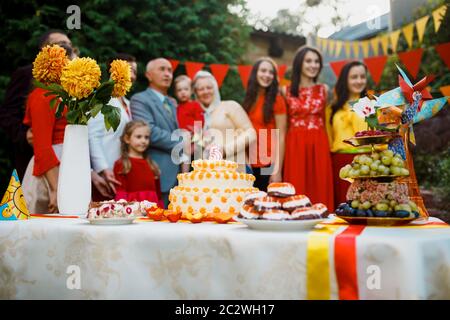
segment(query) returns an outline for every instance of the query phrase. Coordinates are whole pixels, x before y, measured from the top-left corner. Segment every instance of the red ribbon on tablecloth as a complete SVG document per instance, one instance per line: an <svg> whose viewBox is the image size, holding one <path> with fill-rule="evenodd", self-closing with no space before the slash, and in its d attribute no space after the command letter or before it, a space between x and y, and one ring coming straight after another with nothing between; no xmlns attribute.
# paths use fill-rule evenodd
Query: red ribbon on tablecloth
<svg viewBox="0 0 450 320"><path fill-rule="evenodd" d="M340 300L359 300L357 269L357 258L356 237L360 235L366 227L363 225L349 225L344 231L336 236L334 249L335 269L336 274Z"/></svg>

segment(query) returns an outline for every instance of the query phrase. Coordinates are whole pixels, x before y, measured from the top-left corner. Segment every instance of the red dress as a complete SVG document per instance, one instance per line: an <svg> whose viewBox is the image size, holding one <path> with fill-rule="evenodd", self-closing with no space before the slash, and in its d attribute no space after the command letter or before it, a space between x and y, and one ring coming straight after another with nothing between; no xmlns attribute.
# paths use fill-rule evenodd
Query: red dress
<svg viewBox="0 0 450 320"><path fill-rule="evenodd" d="M299 88L299 97L292 97L288 88L287 93L288 116L289 120L288 129L286 137L286 145L284 169L284 180L291 183L295 186L297 194L304 194L310 198L313 203L319 202L325 204L330 212L334 211L333 183L332 166L328 140L325 125L326 90L324 85L319 84L306 88Z"/></svg>
<svg viewBox="0 0 450 320"><path fill-rule="evenodd" d="M159 207L163 207L159 179L155 179L155 176L147 160L148 159L136 158L130 157L131 169L127 174L123 174L123 163L121 159L117 160L114 165L114 174L116 179L122 184L116 187L116 193L115 200L124 199L128 201L141 201L146 200L158 203Z"/></svg>

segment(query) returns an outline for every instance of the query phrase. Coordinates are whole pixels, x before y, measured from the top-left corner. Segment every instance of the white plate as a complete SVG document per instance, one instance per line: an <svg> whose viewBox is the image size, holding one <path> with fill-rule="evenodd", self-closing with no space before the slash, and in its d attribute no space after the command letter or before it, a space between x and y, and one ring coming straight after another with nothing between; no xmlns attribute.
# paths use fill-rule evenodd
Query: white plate
<svg viewBox="0 0 450 320"><path fill-rule="evenodd" d="M102 219L88 219L91 224L98 225L118 225L131 224L136 219L134 218L115 218L107 219L109 218L104 218Z"/></svg>
<svg viewBox="0 0 450 320"><path fill-rule="evenodd" d="M293 220L277 221L257 219L246 219L242 218L234 217L235 220L245 224L251 229L259 230L280 231L288 231L309 230L313 229L315 225L327 219L300 220Z"/></svg>

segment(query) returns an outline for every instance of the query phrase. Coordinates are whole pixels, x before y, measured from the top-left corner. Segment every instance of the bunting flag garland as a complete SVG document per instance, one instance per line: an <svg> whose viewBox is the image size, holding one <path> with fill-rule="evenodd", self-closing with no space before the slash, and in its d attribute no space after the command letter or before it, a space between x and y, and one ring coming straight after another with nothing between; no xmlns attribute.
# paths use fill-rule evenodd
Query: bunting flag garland
<svg viewBox="0 0 450 320"><path fill-rule="evenodd" d="M393 52L397 52L397 47L398 41L400 34L401 30L397 30L390 33L391 47Z"/></svg>
<svg viewBox="0 0 450 320"><path fill-rule="evenodd" d="M179 64L179 60L171 59L167 59L170 63L172 67L172 71L174 72Z"/></svg>
<svg viewBox="0 0 450 320"><path fill-rule="evenodd" d="M369 41L365 40L366 41L362 41L361 44L362 49L363 53L363 57L368 57L369 55Z"/></svg>
<svg viewBox="0 0 450 320"><path fill-rule="evenodd" d="M374 55L377 56L379 55L379 48L380 38L378 37L374 37L374 38L370 40L371 45Z"/></svg>
<svg viewBox="0 0 450 320"><path fill-rule="evenodd" d="M219 89L220 88L227 74L229 69L229 65L227 64L211 64L210 66L211 72L215 78L218 84Z"/></svg>
<svg viewBox="0 0 450 320"><path fill-rule="evenodd" d="M196 73L202 69L205 64L200 62L196 62L186 61L185 64L186 72L189 78L193 79Z"/></svg>
<svg viewBox="0 0 450 320"><path fill-rule="evenodd" d="M445 5L444 5L439 8L433 11L432 15L433 17L435 32L436 34L439 30L442 22L442 20L445 15L447 10L447 6Z"/></svg>
<svg viewBox="0 0 450 320"><path fill-rule="evenodd" d="M359 56L359 43L357 42L352 42L353 51L355 58L358 58Z"/></svg>
<svg viewBox="0 0 450 320"><path fill-rule="evenodd" d="M282 81L284 78L285 73L287 69L287 65L281 65L279 66L278 67L278 75L279 81Z"/></svg>
<svg viewBox="0 0 450 320"><path fill-rule="evenodd" d="M422 58L423 52L423 48L418 48L420 49L411 50L406 52L398 53L399 58L414 79L417 78L418 72L420 67L420 63Z"/></svg>
<svg viewBox="0 0 450 320"><path fill-rule="evenodd" d="M414 25L415 24L411 23L406 26L402 28L403 33L408 44L408 47L411 48L412 48L413 44L413 37L414 29Z"/></svg>
<svg viewBox="0 0 450 320"><path fill-rule="evenodd" d="M329 40L329 53L330 55L334 55L335 49L335 40Z"/></svg>
<svg viewBox="0 0 450 320"><path fill-rule="evenodd" d="M351 46L350 42L346 41L345 44L345 52L346 58L349 58L351 55Z"/></svg>
<svg viewBox="0 0 450 320"><path fill-rule="evenodd" d="M341 41L336 41L335 56L338 57L340 56L343 44L343 42Z"/></svg>
<svg viewBox="0 0 450 320"><path fill-rule="evenodd" d="M330 66L332 69L336 77L337 78L338 78L342 70L342 68L351 60L346 60L348 59L344 60L330 62Z"/></svg>
<svg viewBox="0 0 450 320"><path fill-rule="evenodd" d="M389 35L385 34L387 35L382 36L380 40L384 55L388 55L389 53L389 49L388 51L389 45Z"/></svg>
<svg viewBox="0 0 450 320"><path fill-rule="evenodd" d="M250 75L252 67L251 65L239 65L238 67L238 71L240 75L242 83L245 89L247 89L248 82Z"/></svg>
<svg viewBox="0 0 450 320"><path fill-rule="evenodd" d="M435 46L436 51L437 51L441 58L449 69L450 69L450 42L446 42L448 43L440 44Z"/></svg>
<svg viewBox="0 0 450 320"><path fill-rule="evenodd" d="M379 56L375 57L365 58L364 61L376 85L378 85L378 84L381 79L382 74L388 57L386 56Z"/></svg>
<svg viewBox="0 0 450 320"><path fill-rule="evenodd" d="M415 24L418 36L419 42L420 43L422 43L427 23L429 19L429 16L426 16L422 18L418 20L417 20Z"/></svg>

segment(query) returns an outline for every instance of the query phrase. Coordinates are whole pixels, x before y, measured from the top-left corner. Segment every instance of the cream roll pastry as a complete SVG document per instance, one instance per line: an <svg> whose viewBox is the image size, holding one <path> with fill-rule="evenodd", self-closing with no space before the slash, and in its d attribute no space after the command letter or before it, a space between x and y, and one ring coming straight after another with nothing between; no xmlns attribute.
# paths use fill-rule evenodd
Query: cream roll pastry
<svg viewBox="0 0 450 320"><path fill-rule="evenodd" d="M284 182L279 182L275 183L270 183L267 188L267 192L269 196L280 197L285 197L294 196L296 193L295 187L290 183Z"/></svg>

